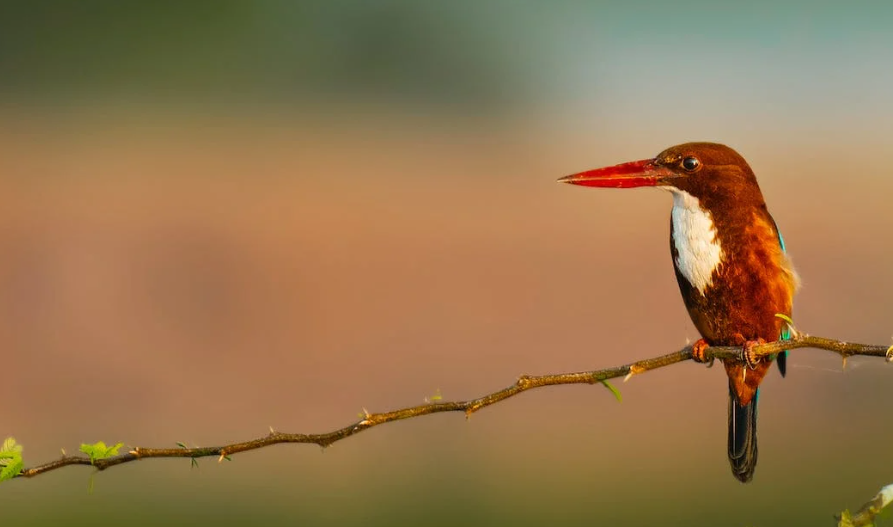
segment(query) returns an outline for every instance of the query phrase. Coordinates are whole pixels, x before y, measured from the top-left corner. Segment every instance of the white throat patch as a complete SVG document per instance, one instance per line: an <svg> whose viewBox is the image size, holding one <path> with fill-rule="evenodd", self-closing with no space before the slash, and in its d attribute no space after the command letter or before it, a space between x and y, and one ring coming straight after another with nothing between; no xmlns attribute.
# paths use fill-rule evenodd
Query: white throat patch
<svg viewBox="0 0 893 527"><path fill-rule="evenodd" d="M710 214L702 208L698 199L684 191L672 188L674 203L672 210L673 243L677 252L675 262L682 275L703 295L712 282L712 275L722 260L723 252L720 242L716 235L716 229Z"/></svg>

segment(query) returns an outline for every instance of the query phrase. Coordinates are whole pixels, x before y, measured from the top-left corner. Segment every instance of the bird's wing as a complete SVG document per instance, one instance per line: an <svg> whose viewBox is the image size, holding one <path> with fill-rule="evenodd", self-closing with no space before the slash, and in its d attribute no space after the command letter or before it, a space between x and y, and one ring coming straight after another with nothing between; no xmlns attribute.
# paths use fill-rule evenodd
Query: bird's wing
<svg viewBox="0 0 893 527"><path fill-rule="evenodd" d="M786 373L786 361L788 354L788 350L785 350L778 355L777 360L778 367L781 374L784 377ZM786 253L786 247L785 242L780 230L777 225L773 217L773 223L782 252ZM781 339L791 339L791 330L789 325L785 324L781 331Z"/></svg>

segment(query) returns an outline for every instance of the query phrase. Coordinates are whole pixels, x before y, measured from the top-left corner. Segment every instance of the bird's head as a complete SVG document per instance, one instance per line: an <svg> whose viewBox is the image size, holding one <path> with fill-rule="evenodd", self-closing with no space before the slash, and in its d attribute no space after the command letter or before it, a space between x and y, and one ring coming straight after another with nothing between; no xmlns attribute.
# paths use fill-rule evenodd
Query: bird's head
<svg viewBox="0 0 893 527"><path fill-rule="evenodd" d="M653 158L586 171L563 177L557 181L583 186L608 188L661 187L674 191L682 191L700 199L707 198L739 198L754 193L762 200L754 174L745 160L736 151L722 144L702 142L693 142L670 147Z"/></svg>

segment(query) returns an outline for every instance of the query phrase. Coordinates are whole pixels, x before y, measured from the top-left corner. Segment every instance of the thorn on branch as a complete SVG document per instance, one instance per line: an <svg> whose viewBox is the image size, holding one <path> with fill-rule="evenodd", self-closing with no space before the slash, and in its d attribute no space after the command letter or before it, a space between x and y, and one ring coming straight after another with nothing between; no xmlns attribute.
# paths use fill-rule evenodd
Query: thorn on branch
<svg viewBox="0 0 893 527"><path fill-rule="evenodd" d="M478 401L471 401L467 406L464 412L466 420L470 419L471 415L476 412L484 406L484 404Z"/></svg>
<svg viewBox="0 0 893 527"><path fill-rule="evenodd" d="M629 373L624 377L623 381L624 383L631 379L633 376L648 370L636 364L632 364L629 369Z"/></svg>

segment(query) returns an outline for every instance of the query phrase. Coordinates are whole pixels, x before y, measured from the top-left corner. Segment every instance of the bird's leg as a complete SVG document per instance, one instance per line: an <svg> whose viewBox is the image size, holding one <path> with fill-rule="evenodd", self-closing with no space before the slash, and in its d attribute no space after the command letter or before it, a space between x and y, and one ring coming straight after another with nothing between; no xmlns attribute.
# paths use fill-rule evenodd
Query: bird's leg
<svg viewBox="0 0 893 527"><path fill-rule="evenodd" d="M752 370L756 369L757 364L762 360L762 357L754 355L753 347L766 343L765 339L759 338L756 340L750 340L745 343L743 353L745 361L750 369Z"/></svg>
<svg viewBox="0 0 893 527"><path fill-rule="evenodd" d="M756 346L767 343L764 338L758 338L755 340L748 340L739 333L735 335L736 340L738 344L743 346L742 354L744 361L751 370L754 370L758 364L763 358L754 354L753 349Z"/></svg>
<svg viewBox="0 0 893 527"><path fill-rule="evenodd" d="M693 344L692 349L692 358L695 362L702 363L708 363L708 367L712 367L714 362L714 357L711 356L709 360L706 357L706 350L709 346L705 339L701 338Z"/></svg>

